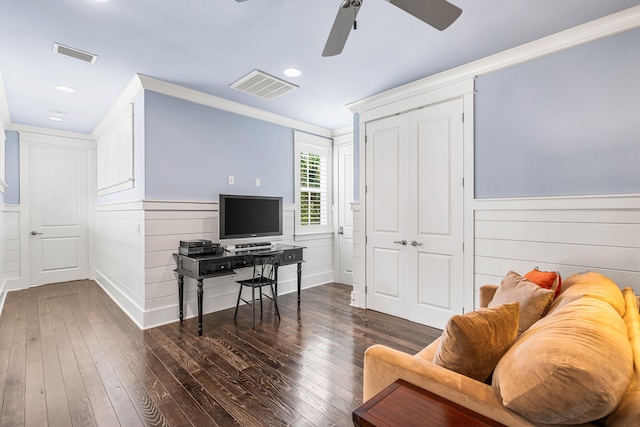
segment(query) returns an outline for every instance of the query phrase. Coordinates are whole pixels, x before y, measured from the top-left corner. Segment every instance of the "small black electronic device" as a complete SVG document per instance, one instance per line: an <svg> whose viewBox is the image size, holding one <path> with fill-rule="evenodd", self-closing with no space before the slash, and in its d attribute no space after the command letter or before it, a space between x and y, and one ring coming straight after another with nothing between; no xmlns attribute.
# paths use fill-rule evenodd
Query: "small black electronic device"
<svg viewBox="0 0 640 427"><path fill-rule="evenodd" d="M205 247L211 247L215 244L210 240L202 239L196 239L194 240L180 241L180 247L186 248Z"/></svg>
<svg viewBox="0 0 640 427"><path fill-rule="evenodd" d="M181 245L178 249L178 254L188 256L200 255L204 255L213 254L218 255L223 254L224 250L219 243L214 243L210 242L210 245L202 246L196 246L186 247Z"/></svg>

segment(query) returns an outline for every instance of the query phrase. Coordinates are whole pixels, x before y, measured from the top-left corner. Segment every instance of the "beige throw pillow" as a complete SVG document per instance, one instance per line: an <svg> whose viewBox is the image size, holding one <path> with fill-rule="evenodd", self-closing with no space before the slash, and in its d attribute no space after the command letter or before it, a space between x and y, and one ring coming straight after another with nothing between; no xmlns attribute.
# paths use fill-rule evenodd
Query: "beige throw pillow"
<svg viewBox="0 0 640 427"><path fill-rule="evenodd" d="M503 279L492 300L488 305L489 308L508 303L519 302L520 306L518 333L520 335L546 314L553 300L555 291L543 288L522 277L516 272L510 271Z"/></svg>
<svg viewBox="0 0 640 427"><path fill-rule="evenodd" d="M448 322L444 330L438 347L433 358L433 363L468 377L484 382L488 379L498 362L511 346L516 338L519 310L518 302L491 308L485 308L462 315L455 315Z"/></svg>

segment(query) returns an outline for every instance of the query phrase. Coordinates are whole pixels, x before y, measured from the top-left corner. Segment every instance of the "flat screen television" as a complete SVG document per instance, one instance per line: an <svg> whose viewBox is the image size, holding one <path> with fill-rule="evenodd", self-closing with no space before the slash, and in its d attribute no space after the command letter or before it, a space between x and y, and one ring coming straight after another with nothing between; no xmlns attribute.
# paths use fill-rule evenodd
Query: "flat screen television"
<svg viewBox="0 0 640 427"><path fill-rule="evenodd" d="M235 239L274 236L281 236L283 232L283 206L282 197L235 195L221 194L219 198L219 227L220 239Z"/></svg>

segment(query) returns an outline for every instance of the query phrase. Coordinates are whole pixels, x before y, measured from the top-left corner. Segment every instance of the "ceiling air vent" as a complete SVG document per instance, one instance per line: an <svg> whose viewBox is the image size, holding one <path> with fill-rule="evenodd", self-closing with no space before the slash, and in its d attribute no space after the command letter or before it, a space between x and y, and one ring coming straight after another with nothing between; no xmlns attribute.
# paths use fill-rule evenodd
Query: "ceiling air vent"
<svg viewBox="0 0 640 427"><path fill-rule="evenodd" d="M260 97L267 100L272 100L298 88L297 86L277 78L258 70L256 70L237 81L231 85L232 88Z"/></svg>
<svg viewBox="0 0 640 427"><path fill-rule="evenodd" d="M97 58L97 55L82 51L77 49L62 45L58 43L54 43L53 47L53 51L60 54L73 58L81 60L92 64L96 62Z"/></svg>

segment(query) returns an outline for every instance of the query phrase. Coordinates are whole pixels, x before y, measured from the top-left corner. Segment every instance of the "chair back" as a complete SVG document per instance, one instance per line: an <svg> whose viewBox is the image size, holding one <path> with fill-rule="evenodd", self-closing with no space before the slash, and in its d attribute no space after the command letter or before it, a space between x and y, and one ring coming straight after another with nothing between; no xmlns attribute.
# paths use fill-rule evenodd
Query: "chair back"
<svg viewBox="0 0 640 427"><path fill-rule="evenodd" d="M273 251L269 252L265 252L257 253L252 255L254 271L254 279L263 280L274 280L277 269L280 264L283 253L283 251Z"/></svg>

